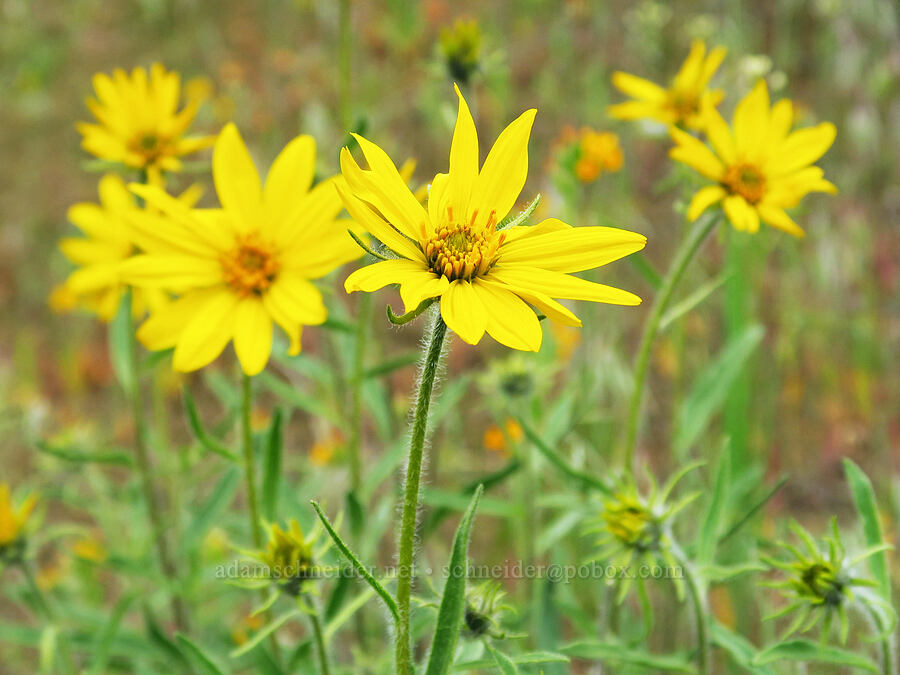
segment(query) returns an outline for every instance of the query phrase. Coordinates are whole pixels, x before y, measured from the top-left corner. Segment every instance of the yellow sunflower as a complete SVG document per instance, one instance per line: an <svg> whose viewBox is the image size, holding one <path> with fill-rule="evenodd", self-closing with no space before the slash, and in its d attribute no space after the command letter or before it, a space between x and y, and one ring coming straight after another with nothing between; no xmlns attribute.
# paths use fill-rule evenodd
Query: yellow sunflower
<svg viewBox="0 0 900 675"><path fill-rule="evenodd" d="M0 551L18 540L37 502L37 496L30 495L17 507L13 504L10 491L9 485L5 483L0 483Z"/></svg>
<svg viewBox="0 0 900 675"><path fill-rule="evenodd" d="M832 146L836 133L835 125L827 122L792 132L793 106L790 100L782 99L770 108L769 92L763 80L736 106L731 129L716 110L710 111L706 133L712 149L695 137L676 128L669 130L677 145L669 151L672 158L689 166L717 184L702 188L696 193L688 209L688 219L694 221L710 206L721 201L725 214L736 229L756 233L761 221L799 237L805 233L784 210L797 205L805 195L811 192L835 193L838 189L824 178L824 170L812 165Z"/></svg>
<svg viewBox="0 0 900 675"><path fill-rule="evenodd" d="M709 82L721 64L727 52L726 47L718 46L706 53L706 46L701 40L695 40L688 56L667 89L650 81L625 72L618 71L613 74L612 82L617 89L635 99L608 107L607 113L614 118L626 120L651 119L667 125L674 125L699 130L704 127L707 112L715 108L724 98L724 91L708 89Z"/></svg>
<svg viewBox="0 0 900 675"><path fill-rule="evenodd" d="M539 350L542 338L541 326L532 306L551 319L569 325L580 325L579 318L553 298L584 300L626 305L640 304L640 299L632 293L582 279L568 274L601 266L644 248L645 236L610 227L573 227L553 218L532 226L497 227L517 201L525 182L528 168L527 146L536 110L526 111L501 133L479 171L479 152L475 124L459 88L459 110L450 152L449 173L437 175L432 181L426 209L415 199L386 153L367 139L357 136L370 169L361 170L346 147L341 152L341 168L347 184L336 185L351 216L399 257L357 269L345 282L346 291L374 291L390 284L398 284L407 313L426 299L440 297L441 314L447 325L469 344L477 344L485 332L504 345L521 350Z"/></svg>
<svg viewBox="0 0 900 675"><path fill-rule="evenodd" d="M139 67L134 69L130 76L122 69L116 69L111 76L101 73L94 75L93 82L96 98L88 97L85 102L98 123L78 123L77 128L82 135L82 147L88 152L102 159L115 162L146 172L148 181L158 185L162 185L162 171L178 172L182 167L180 157L210 146L215 140L215 136L184 137L185 132L197 113L199 101L191 100L179 112L180 78L178 72L168 71L160 64L153 64L149 71Z"/></svg>
<svg viewBox="0 0 900 675"><path fill-rule="evenodd" d="M315 142L311 136L299 136L289 143L272 164L264 188L249 153L236 127L229 123L216 141L213 157L213 178L222 209L190 209L155 186L131 185L132 190L168 216L162 223L135 213L132 221L136 243L146 252L123 264L123 275L133 285L145 288L166 288L181 293L181 298L151 316L139 329L138 337L151 351L175 347L173 365L176 371L194 371L214 361L231 339L245 375L253 375L264 369L271 352L274 321L289 335L291 355L300 352L301 326L321 324L327 316L321 293L309 280L322 277L363 253L346 232L354 223L337 218L343 207L334 186L342 180L337 176L310 187L314 176Z"/></svg>
<svg viewBox="0 0 900 675"><path fill-rule="evenodd" d="M63 238L59 243L60 249L67 258L78 267L63 284L53 291L50 302L61 309L67 299L70 308L79 306L95 313L104 321L110 321L115 315L126 287L120 277L120 264L135 253L129 224L131 214L141 210L122 179L118 175L109 174L100 179L99 186L100 204L86 203L75 204L68 210L68 219L82 231L84 237ZM135 289L132 301L133 315L138 317L158 309L168 301L168 295L161 289ZM200 191L195 187L185 192L179 199L187 206L193 205L199 197Z"/></svg>

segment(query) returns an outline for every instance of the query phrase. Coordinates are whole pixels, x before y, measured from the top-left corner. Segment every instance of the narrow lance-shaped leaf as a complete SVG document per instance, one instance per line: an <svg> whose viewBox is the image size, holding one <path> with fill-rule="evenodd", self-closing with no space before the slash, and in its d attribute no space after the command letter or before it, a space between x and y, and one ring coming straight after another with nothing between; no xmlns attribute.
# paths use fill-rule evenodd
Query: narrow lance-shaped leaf
<svg viewBox="0 0 900 675"><path fill-rule="evenodd" d="M282 414L280 409L276 409L274 413L270 428L267 437L263 472L262 495L262 509L264 518L270 521L275 521L281 478L282 452L283 439L282 430Z"/></svg>
<svg viewBox="0 0 900 675"><path fill-rule="evenodd" d="M474 494L468 508L462 518L454 537L447 577L440 606L426 675L442 675L449 672L465 613L466 601L466 584L468 568L468 548L472 525L477 507L483 491L483 486L479 485Z"/></svg>
<svg viewBox="0 0 900 675"><path fill-rule="evenodd" d="M773 645L760 652L752 661L752 665L765 665L780 661L815 662L846 666L878 673L880 669L872 660L865 656L848 650L805 640L790 640Z"/></svg>
<svg viewBox="0 0 900 675"><path fill-rule="evenodd" d="M862 522L865 539L868 547L877 547L885 544L873 487L867 475L850 458L845 458L843 462L846 476L851 489L857 512ZM869 557L869 565L882 596L887 602L891 604L891 589L886 554L883 550Z"/></svg>

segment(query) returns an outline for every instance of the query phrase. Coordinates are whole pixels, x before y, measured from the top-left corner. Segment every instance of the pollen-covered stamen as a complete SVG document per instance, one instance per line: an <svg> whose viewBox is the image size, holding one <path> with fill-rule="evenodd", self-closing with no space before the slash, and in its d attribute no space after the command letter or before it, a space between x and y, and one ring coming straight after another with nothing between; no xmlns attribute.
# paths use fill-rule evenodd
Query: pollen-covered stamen
<svg viewBox="0 0 900 675"><path fill-rule="evenodd" d="M762 200L766 189L765 177L759 169L749 164L738 164L728 168L722 181L722 185L732 194L739 195L751 204L755 204Z"/></svg>
<svg viewBox="0 0 900 675"><path fill-rule="evenodd" d="M477 210L472 213L468 223L458 223L454 221L452 207L447 208L447 221L436 229L435 234L424 243L423 250L432 270L452 281L459 279L470 280L475 277L485 275L495 261L498 248L503 242L505 235L496 236L496 213L492 211L485 226L476 226Z"/></svg>
<svg viewBox="0 0 900 675"><path fill-rule="evenodd" d="M264 241L256 232L238 237L235 248L221 257L224 279L242 298L251 295L260 295L269 288L274 281L280 269L280 265L275 256L272 245Z"/></svg>

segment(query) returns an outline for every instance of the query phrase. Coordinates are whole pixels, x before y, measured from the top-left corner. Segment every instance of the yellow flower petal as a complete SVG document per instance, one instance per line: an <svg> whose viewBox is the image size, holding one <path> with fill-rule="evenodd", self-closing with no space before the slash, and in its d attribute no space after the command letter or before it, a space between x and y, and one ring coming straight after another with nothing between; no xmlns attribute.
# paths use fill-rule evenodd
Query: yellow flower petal
<svg viewBox="0 0 900 675"><path fill-rule="evenodd" d="M517 200L524 186L528 169L528 143L536 112L534 108L523 113L500 134L489 153L472 189L472 195L469 206L469 218L477 210L476 225L485 226L492 214L498 223L506 216Z"/></svg>
<svg viewBox="0 0 900 675"><path fill-rule="evenodd" d="M542 340L542 332L539 320L532 309L516 295L510 291L503 290L491 284L485 284L480 280L475 280L472 285L487 312L486 331L498 342L511 348L526 351L539 351Z"/></svg>
<svg viewBox="0 0 900 675"><path fill-rule="evenodd" d="M646 236L620 229L605 227L570 228L517 240L501 247L499 253L499 262L503 264L518 264L529 265L560 272L576 272L601 266L640 250L646 245Z"/></svg>
<svg viewBox="0 0 900 675"><path fill-rule="evenodd" d="M498 264L491 271L490 276L506 284L515 290L536 291L554 298L563 298L623 305L638 305L642 301L639 297L627 291L585 280L568 274L531 267L516 265L509 266Z"/></svg>
<svg viewBox="0 0 900 675"><path fill-rule="evenodd" d="M754 207L747 203L745 199L738 195L732 195L726 197L723 201L723 208L728 219L737 230L752 233L757 232L759 227L759 216Z"/></svg>
<svg viewBox="0 0 900 675"><path fill-rule="evenodd" d="M658 85L646 79L621 71L615 71L612 76L612 82L615 87L625 94L635 99L655 103L662 103L666 98L666 91Z"/></svg>
<svg viewBox="0 0 900 675"><path fill-rule="evenodd" d="M402 282L400 290L405 312L410 312L417 308L422 301L430 298L439 297L449 288L450 283L444 275L438 276L429 271L422 270L420 275L413 276Z"/></svg>
<svg viewBox="0 0 900 675"><path fill-rule="evenodd" d="M426 270L421 264L408 260L398 259L378 262L361 268L353 272L346 280L344 286L348 293L356 291L372 292L390 284L400 284L407 280L419 278Z"/></svg>
<svg viewBox="0 0 900 675"><path fill-rule="evenodd" d="M189 372L206 366L218 357L232 337L234 329L234 311L239 299L235 294L223 288L218 293L212 294L185 327L175 348L172 367L178 372Z"/></svg>
<svg viewBox="0 0 900 675"><path fill-rule="evenodd" d="M664 124L674 124L677 120L676 115L667 109L657 104L643 101L628 101L606 107L606 114L612 118L621 120L652 119Z"/></svg>
<svg viewBox="0 0 900 675"><path fill-rule="evenodd" d="M461 219L468 219L469 207L472 194L479 172L479 146L475 124L467 104L458 86L454 84L454 88L459 100L458 113L450 151L447 203L456 210L455 217Z"/></svg>
<svg viewBox="0 0 900 675"><path fill-rule="evenodd" d="M743 156L749 158L756 158L764 148L764 142L768 131L770 106L768 90L765 81L760 79L752 91L736 105L733 121L735 139L738 152Z"/></svg>
<svg viewBox="0 0 900 675"><path fill-rule="evenodd" d="M693 197L687 212L687 217L689 221L693 222L711 205L723 199L727 193L723 187L716 185L701 188Z"/></svg>
<svg viewBox="0 0 900 675"><path fill-rule="evenodd" d="M150 317L141 325L137 332L137 337L147 349L153 351L169 349L176 345L185 327L215 295L221 293L221 288L213 288L188 292L183 296L152 313Z"/></svg>
<svg viewBox="0 0 900 675"><path fill-rule="evenodd" d="M262 191L258 172L237 128L233 123L228 123L221 132L216 142L213 157L213 176L216 189L220 202L225 209L233 214L241 229L259 225L259 220L262 215L261 208Z"/></svg>
<svg viewBox="0 0 900 675"><path fill-rule="evenodd" d="M307 280L295 275L283 272L263 296L263 300L277 306L279 313L287 317L293 322L308 325L319 325L327 319L327 311L323 301L322 295L318 288Z"/></svg>
<svg viewBox="0 0 900 675"><path fill-rule="evenodd" d="M781 176L793 172L814 162L824 155L833 143L836 135L836 126L826 122L811 128L801 129L790 134L777 150L776 156L771 160L769 170L773 176Z"/></svg>
<svg viewBox="0 0 900 675"><path fill-rule="evenodd" d="M765 223L771 226L784 231L796 237L804 237L805 233L790 217L784 210L779 208L761 204L758 208L759 215Z"/></svg>
<svg viewBox="0 0 900 675"><path fill-rule="evenodd" d="M707 178L718 182L724 174L725 169L723 164L709 148L696 138L685 132L675 127L670 127L670 133L678 145L670 150L669 154L671 158L686 164Z"/></svg>
<svg viewBox="0 0 900 675"><path fill-rule="evenodd" d="M271 353L273 337L273 324L272 319L260 299L251 297L240 301L234 309L234 348L245 375L252 376L257 374L263 370Z"/></svg>
<svg viewBox="0 0 900 675"><path fill-rule="evenodd" d="M725 121L716 109L710 107L706 114L706 124L705 131L710 143L718 156L726 165L734 165L737 161L737 154L736 145L730 129Z"/></svg>
<svg viewBox="0 0 900 675"><path fill-rule="evenodd" d="M479 342L485 331L488 319L487 313L478 293L474 289L470 282L462 280L457 280L452 282L441 297L440 306L441 315L447 326L457 334L465 342L474 345Z"/></svg>
<svg viewBox="0 0 900 675"><path fill-rule="evenodd" d="M121 265L121 278L126 282L140 287L153 288L184 289L211 286L223 282L222 266L218 260L184 255L167 255L143 254L132 257Z"/></svg>
<svg viewBox="0 0 900 675"><path fill-rule="evenodd" d="M313 136L301 135L291 141L277 156L268 173L263 190L263 198L266 214L266 221L274 223L288 221L293 218L300 204L299 195L308 191L312 183L315 169L316 145Z"/></svg>
<svg viewBox="0 0 900 675"><path fill-rule="evenodd" d="M675 77L672 84L672 89L676 90L691 91L697 89L703 71L704 59L706 52L705 44L700 40L693 40L690 51Z"/></svg>

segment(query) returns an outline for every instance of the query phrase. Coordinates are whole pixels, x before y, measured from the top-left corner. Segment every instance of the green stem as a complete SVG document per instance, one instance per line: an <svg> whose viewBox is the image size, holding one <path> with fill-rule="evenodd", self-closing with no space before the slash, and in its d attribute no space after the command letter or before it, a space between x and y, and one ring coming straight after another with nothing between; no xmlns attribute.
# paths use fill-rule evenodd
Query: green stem
<svg viewBox="0 0 900 675"><path fill-rule="evenodd" d="M891 631L885 635L880 642L881 652L882 652L881 659L882 673L885 675L891 675L895 672L894 668L895 646L893 642L894 636L894 631ZM880 633L885 631L885 627L883 619L874 608L868 606L868 612L874 625L876 630Z"/></svg>
<svg viewBox="0 0 900 675"><path fill-rule="evenodd" d="M641 413L643 394L652 346L660 325L661 319L671 299L673 292L699 247L718 222L718 215L711 215L696 223L678 250L645 324L634 368L634 384L629 407L624 448L624 470L633 474L635 450Z"/></svg>
<svg viewBox="0 0 900 675"><path fill-rule="evenodd" d="M403 675L413 672L413 665L410 634L410 601L413 571L416 521L418 512L419 489L428 415L434 382L440 359L446 331L446 325L439 314L435 316L420 377L413 421L403 499L398 558L398 574L397 597L398 616L395 649L397 673Z"/></svg>
<svg viewBox="0 0 900 675"><path fill-rule="evenodd" d="M349 130L352 123L351 116L352 112L351 99L351 50L352 46L351 37L351 0L339 0L339 53L338 57L339 75L339 85L340 119L345 131Z"/></svg>
<svg viewBox="0 0 900 675"><path fill-rule="evenodd" d="M351 407L351 424L349 450L351 489L356 495L361 484L362 468L362 389L364 381L364 365L365 347L367 342L369 319L371 312L371 299L368 293L361 295L357 309L357 319L352 376Z"/></svg>
<svg viewBox="0 0 900 675"><path fill-rule="evenodd" d="M153 477L153 473L146 440L147 432L138 373L137 343L132 309L133 291L129 286L125 292L125 311L127 315L128 354L129 368L132 374L132 381L130 389L127 393L131 401L134 427L134 442L135 456L143 495L147 508L160 566L166 578L173 583L177 581L177 570L164 528L163 511ZM185 606L178 592L173 592L171 602L175 625L180 632L188 632L188 620Z"/></svg>
<svg viewBox="0 0 900 675"><path fill-rule="evenodd" d="M699 675L712 675L711 650L709 635L709 618L705 595L696 576L694 566L686 557L677 545L673 545L673 554L681 567L694 611L697 642L697 666Z"/></svg>
<svg viewBox="0 0 900 675"><path fill-rule="evenodd" d="M39 610L50 625L57 625L54 610L38 584L28 561L21 559L19 566L25 578L30 590L38 605ZM60 654L62 658L62 672L74 674L78 672L72 657L67 638L61 630L58 641Z"/></svg>
<svg viewBox="0 0 900 675"><path fill-rule="evenodd" d="M252 540L256 549L261 549L263 545L262 529L260 524L258 495L256 489L255 462L251 421L252 407L252 394L251 377L247 375L242 375L242 398L241 417L242 439L245 481L246 488Z"/></svg>
<svg viewBox="0 0 900 675"><path fill-rule="evenodd" d="M318 609L314 604L312 610L309 614L318 653L320 675L330 675L330 670L326 645Z"/></svg>

